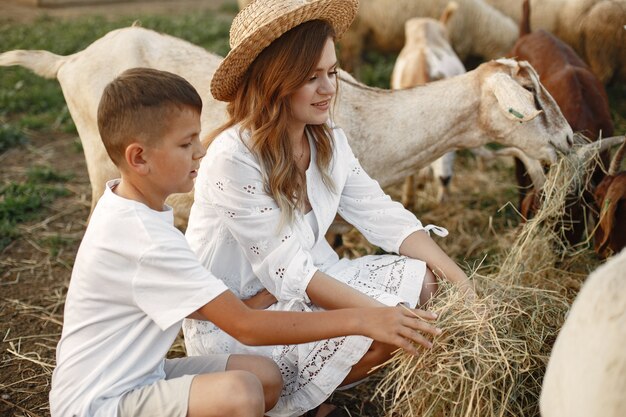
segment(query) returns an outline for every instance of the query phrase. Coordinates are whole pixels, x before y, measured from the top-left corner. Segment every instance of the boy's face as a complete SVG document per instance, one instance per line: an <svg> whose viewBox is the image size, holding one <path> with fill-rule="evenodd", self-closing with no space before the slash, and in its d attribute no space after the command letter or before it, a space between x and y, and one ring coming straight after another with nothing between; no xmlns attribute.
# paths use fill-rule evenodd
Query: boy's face
<svg viewBox="0 0 626 417"><path fill-rule="evenodd" d="M188 192L192 190L194 183L193 181L197 174L201 158L205 155L206 151L199 140L200 128L200 116L197 111L189 107L185 107L179 111L175 108L171 111L170 119L165 122L167 127L160 139L156 140L154 145L146 146L144 150L144 157L149 167L149 174L147 178L152 186L154 192L165 199L171 194Z"/></svg>

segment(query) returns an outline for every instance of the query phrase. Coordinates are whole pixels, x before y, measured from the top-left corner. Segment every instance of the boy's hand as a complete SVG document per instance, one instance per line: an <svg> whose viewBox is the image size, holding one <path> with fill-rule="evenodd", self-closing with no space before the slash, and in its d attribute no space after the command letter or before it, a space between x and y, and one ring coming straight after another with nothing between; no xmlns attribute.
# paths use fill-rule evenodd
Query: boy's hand
<svg viewBox="0 0 626 417"><path fill-rule="evenodd" d="M437 316L433 313L428 311L417 309L410 309L403 306L391 307L368 309L368 313L362 318L367 321L365 325L368 329L367 336L379 341L397 346L412 354L417 355L418 351L413 342L428 348L432 348L432 343L422 334L438 335L442 333L442 330L426 322L426 320L434 320Z"/></svg>
<svg viewBox="0 0 626 417"><path fill-rule="evenodd" d="M242 300L243 303L250 308L263 310L267 308L277 302L277 300L268 290L264 289L253 296L245 300Z"/></svg>

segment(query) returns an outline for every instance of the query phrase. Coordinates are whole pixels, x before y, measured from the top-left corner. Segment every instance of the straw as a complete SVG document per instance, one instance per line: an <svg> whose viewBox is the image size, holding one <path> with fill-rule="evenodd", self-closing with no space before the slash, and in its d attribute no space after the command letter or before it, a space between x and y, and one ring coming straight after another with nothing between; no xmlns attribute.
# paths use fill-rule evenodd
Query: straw
<svg viewBox="0 0 626 417"><path fill-rule="evenodd" d="M433 339L434 347L429 350L419 347L421 354L416 357L400 352L389 360L385 376L376 390L376 394L384 403L387 416L420 417L470 417L539 416L538 403L542 380L553 343L563 323L572 301L587 273L573 270L574 265L586 265L581 259L589 254L581 247L570 247L562 237L564 204L568 195L582 192L595 155L582 158L574 153L553 166L546 182L540 209L534 218L522 225L513 244L501 259L496 256L492 265L483 265L484 273L474 270L472 277L480 295L472 302L467 302L453 284L441 283L441 291L427 308L438 314L437 326L445 332Z"/></svg>

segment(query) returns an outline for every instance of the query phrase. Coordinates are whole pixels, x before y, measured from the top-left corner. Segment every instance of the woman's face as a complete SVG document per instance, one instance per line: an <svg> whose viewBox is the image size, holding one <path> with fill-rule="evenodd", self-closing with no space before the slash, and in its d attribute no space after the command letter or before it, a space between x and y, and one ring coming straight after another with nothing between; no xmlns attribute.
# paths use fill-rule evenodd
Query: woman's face
<svg viewBox="0 0 626 417"><path fill-rule="evenodd" d="M308 80L292 94L290 101L292 112L292 118L290 122L292 129L303 129L306 124L317 125L325 123L329 117L329 111L332 99L336 92L337 82L337 61L333 38L328 38L323 49L320 59Z"/></svg>

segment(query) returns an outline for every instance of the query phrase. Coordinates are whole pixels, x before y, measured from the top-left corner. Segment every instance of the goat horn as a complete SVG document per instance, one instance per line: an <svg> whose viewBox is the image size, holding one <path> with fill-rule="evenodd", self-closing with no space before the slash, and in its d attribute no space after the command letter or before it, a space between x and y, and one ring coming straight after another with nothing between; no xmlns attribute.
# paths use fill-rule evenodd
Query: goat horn
<svg viewBox="0 0 626 417"><path fill-rule="evenodd" d="M595 152L599 153L604 151L623 142L625 138L624 136L614 136L612 137L604 138L595 142L590 143L580 146L576 151L577 156L582 159L586 159L590 153Z"/></svg>
<svg viewBox="0 0 626 417"><path fill-rule="evenodd" d="M619 172L622 161L626 152L626 136L624 136L624 141L614 156L612 160L609 168L608 175L615 176Z"/></svg>

